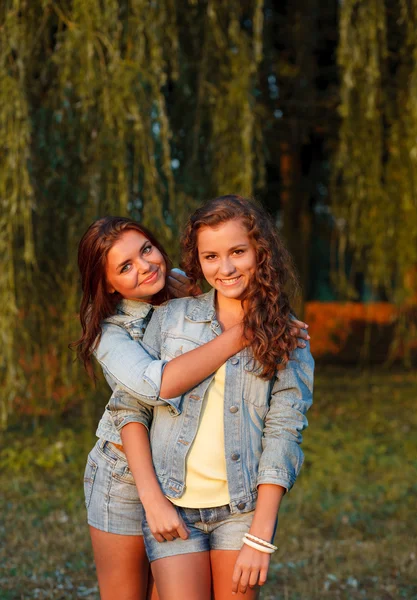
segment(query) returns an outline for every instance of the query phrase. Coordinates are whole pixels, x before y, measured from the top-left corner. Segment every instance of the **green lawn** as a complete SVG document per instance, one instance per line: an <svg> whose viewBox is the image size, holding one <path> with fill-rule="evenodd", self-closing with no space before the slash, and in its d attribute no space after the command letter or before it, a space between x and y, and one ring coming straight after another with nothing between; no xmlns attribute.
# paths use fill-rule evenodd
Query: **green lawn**
<svg viewBox="0 0 417 600"><path fill-rule="evenodd" d="M315 404L310 413L310 426L305 435L304 447L306 458L302 472L294 488L284 501L276 541L279 547L270 570L269 582L263 593L263 600L373 599L378 600L417 599L417 528L416 507L417 485L417 378L414 374L397 371L389 373L382 369L361 374L358 370L319 369L316 381ZM94 440L93 432L67 423L61 430L51 427L36 435L12 431L3 436L0 460L0 600L29 598L47 599L98 598L94 569L85 520L83 502L82 479L85 457Z"/></svg>

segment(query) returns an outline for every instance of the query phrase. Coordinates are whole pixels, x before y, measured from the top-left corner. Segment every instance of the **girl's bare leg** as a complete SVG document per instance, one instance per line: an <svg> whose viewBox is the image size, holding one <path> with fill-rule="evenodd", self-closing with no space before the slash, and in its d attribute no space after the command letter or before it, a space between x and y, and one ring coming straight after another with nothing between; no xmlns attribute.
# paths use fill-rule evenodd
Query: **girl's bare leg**
<svg viewBox="0 0 417 600"><path fill-rule="evenodd" d="M147 600L159 600L159 596L156 587L152 573L151 569L149 566L148 579Z"/></svg>
<svg viewBox="0 0 417 600"><path fill-rule="evenodd" d="M187 554L164 558L156 560L151 563L152 572L154 577L160 600L211 600L211 588L210 559L209 552L196 552Z"/></svg>
<svg viewBox="0 0 417 600"><path fill-rule="evenodd" d="M97 573L101 600L146 600L147 595L149 565L142 536L134 536L120 535L104 532L90 526L90 533ZM152 600L157 600L157 596L152 596Z"/></svg>
<svg viewBox="0 0 417 600"><path fill-rule="evenodd" d="M210 553L213 593L213 600L256 600L259 595L259 587L253 588L248 588L245 594L239 593L232 595L232 578L235 564L240 551L212 550Z"/></svg>

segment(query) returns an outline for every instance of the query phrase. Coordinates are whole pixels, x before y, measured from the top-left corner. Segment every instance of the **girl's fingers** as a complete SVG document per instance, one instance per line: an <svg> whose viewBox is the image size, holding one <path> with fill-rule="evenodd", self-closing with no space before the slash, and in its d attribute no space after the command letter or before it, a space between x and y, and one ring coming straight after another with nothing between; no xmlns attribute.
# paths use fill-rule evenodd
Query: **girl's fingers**
<svg viewBox="0 0 417 600"><path fill-rule="evenodd" d="M184 540L189 538L189 531L183 521L182 520L180 524L177 528L177 532L180 538Z"/></svg>
<svg viewBox="0 0 417 600"><path fill-rule="evenodd" d="M168 277L168 282L174 286L181 286L185 285L189 283L189 279L187 277L180 273L171 271Z"/></svg>
<svg viewBox="0 0 417 600"><path fill-rule="evenodd" d="M187 283L189 282L189 278L185 275L184 274L177 271L171 271L170 276L181 283Z"/></svg>
<svg viewBox="0 0 417 600"><path fill-rule="evenodd" d="M259 576L259 572L258 569L256 569L251 571L248 584L249 584L250 587L255 587L258 583Z"/></svg>
<svg viewBox="0 0 417 600"><path fill-rule="evenodd" d="M240 566L236 564L233 572L232 581L232 594L237 594L239 586L240 576L241 578L241 571L242 573Z"/></svg>
<svg viewBox="0 0 417 600"><path fill-rule="evenodd" d="M170 276L168 278L168 287L174 290L182 289L184 287L185 283L182 283L175 280Z"/></svg>
<svg viewBox="0 0 417 600"><path fill-rule="evenodd" d="M174 536L170 533L166 532L163 534L163 538L164 537L166 541L172 541L174 540Z"/></svg>
<svg viewBox="0 0 417 600"><path fill-rule="evenodd" d="M268 569L262 568L260 571L259 575L258 584L260 586L264 585L266 583L267 577Z"/></svg>
<svg viewBox="0 0 417 600"><path fill-rule="evenodd" d="M305 329L293 326L290 330L290 334L295 337L300 338L307 340L311 339L308 333Z"/></svg>
<svg viewBox="0 0 417 600"><path fill-rule="evenodd" d="M309 325L305 323L304 322L297 319L292 319L292 321L297 328L302 329L308 329Z"/></svg>
<svg viewBox="0 0 417 600"><path fill-rule="evenodd" d="M153 533L154 538L159 542L161 543L165 541L164 537L159 533Z"/></svg>
<svg viewBox="0 0 417 600"><path fill-rule="evenodd" d="M240 593L244 594L246 593L249 582L250 574L251 576L251 571L248 569L243 569L241 575L239 584L239 588L238 588ZM257 572L256 570L256 574L257 576Z"/></svg>

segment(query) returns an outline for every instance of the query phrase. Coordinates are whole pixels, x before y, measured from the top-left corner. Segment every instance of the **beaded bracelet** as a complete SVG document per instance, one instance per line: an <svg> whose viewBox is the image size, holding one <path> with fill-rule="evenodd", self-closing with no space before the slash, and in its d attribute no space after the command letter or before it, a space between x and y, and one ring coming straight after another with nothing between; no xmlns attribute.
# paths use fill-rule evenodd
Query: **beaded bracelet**
<svg viewBox="0 0 417 600"><path fill-rule="evenodd" d="M245 537L242 538L243 543L261 552L271 554L275 552L275 550L268 548L267 547L257 543Z"/></svg>
<svg viewBox="0 0 417 600"><path fill-rule="evenodd" d="M244 535L249 539L250 539L255 542L267 547L275 551L277 550L277 546L274 545L267 541L257 537L249 533L245 533Z"/></svg>

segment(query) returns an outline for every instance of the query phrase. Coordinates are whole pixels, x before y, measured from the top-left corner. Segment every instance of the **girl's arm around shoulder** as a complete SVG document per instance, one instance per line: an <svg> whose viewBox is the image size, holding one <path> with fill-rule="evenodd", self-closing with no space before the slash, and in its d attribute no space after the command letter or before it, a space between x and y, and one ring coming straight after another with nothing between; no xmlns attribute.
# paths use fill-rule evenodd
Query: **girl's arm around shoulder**
<svg viewBox="0 0 417 600"><path fill-rule="evenodd" d="M313 396L313 385L314 363L308 342L306 348L297 348L292 354L291 359L283 370L278 370L273 386L270 399L270 407L265 417L262 444L263 450L260 461L257 484L274 484L283 486L288 492L293 485L301 468L304 458L300 445L302 441L302 431L309 425L305 414L312 404Z"/></svg>
<svg viewBox="0 0 417 600"><path fill-rule="evenodd" d="M158 383L160 387L160 397L168 402L168 397L178 402L178 397L192 389L217 370L232 356L244 348L247 343L243 337L243 324L238 324L217 336L213 339L171 360L165 365L162 375L162 380ZM144 337L144 344L151 354L160 356L165 332L175 329L177 333L181 335L181 324L187 311L192 310L195 299L191 298L182 298L169 301L156 310L149 324ZM202 328L198 322L195 326L197 331Z"/></svg>

